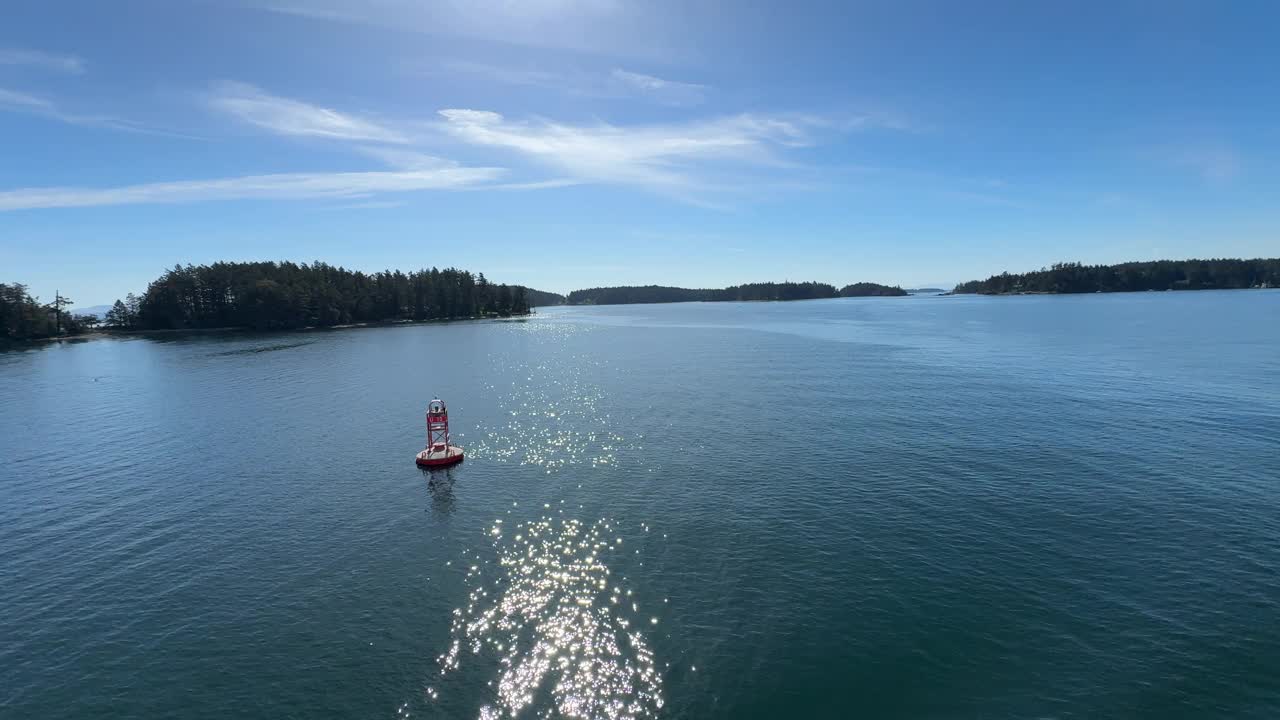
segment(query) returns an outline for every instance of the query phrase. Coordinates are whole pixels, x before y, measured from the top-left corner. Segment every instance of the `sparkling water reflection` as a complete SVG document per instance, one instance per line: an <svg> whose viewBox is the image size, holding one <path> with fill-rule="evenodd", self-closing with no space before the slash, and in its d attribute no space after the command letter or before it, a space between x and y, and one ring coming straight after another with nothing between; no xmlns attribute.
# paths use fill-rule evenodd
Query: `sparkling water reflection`
<svg viewBox="0 0 1280 720"><path fill-rule="evenodd" d="M455 609L450 648L439 659L441 677L446 678L459 669L466 657L488 655L499 659L493 699L478 710L482 720L515 717L529 708L543 718L556 717L627 719L653 717L662 706L661 679L641 628L658 624L656 615L643 621L625 578L614 576L608 561L623 550L624 541L616 521L601 519L588 524L561 514L507 527L498 519L489 531L497 556L496 567L475 554L465 576L470 589L466 607ZM427 697L437 700L440 690L430 686Z"/></svg>
<svg viewBox="0 0 1280 720"><path fill-rule="evenodd" d="M606 394L602 388L583 378L581 366L571 370L546 364L514 363L500 367L495 376L511 379L504 385L491 384L487 387L507 409L507 420L478 428L480 439L471 442L469 451L473 457L542 467L549 473L573 465L606 466L616 463L619 449L640 449L641 436L629 438L619 431L613 418L602 409Z"/></svg>

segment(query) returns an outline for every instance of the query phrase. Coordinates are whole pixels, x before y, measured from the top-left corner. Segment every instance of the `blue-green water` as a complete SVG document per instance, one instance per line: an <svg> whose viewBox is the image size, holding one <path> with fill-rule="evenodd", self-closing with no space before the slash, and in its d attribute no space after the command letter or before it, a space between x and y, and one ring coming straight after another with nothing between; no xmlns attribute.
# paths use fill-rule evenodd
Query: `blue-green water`
<svg viewBox="0 0 1280 720"><path fill-rule="evenodd" d="M852 299L781 304L712 304L548 309L532 320L304 333L90 341L0 355L0 713L4 718L209 718L594 717L1273 718L1280 714L1280 292L1242 291L1060 297ZM423 409L433 393L446 398L466 463L450 471L424 475L411 462L423 441Z"/></svg>

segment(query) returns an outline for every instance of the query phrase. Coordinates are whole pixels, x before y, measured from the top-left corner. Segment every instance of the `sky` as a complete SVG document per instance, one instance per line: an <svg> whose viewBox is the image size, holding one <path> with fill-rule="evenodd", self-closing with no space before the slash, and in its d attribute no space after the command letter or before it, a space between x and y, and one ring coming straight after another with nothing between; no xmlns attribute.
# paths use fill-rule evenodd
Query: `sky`
<svg viewBox="0 0 1280 720"><path fill-rule="evenodd" d="M6 0L0 24L0 282L22 282L45 300L62 291L82 306L106 303L145 286L174 264L237 260L318 260L366 271L456 266L505 282L560 292L601 285L656 284L702 287L781 280L937 286L1069 260L1097 263L1164 258L1280 255L1280 5L1266 2L915 2L697 2L606 0L136 0L127 3Z"/></svg>

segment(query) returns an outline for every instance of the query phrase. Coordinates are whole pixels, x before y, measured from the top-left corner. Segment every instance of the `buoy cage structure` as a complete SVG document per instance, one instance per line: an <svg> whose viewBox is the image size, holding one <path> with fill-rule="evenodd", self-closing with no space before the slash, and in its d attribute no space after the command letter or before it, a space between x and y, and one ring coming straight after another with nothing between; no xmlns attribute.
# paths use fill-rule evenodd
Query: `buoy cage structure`
<svg viewBox="0 0 1280 720"><path fill-rule="evenodd" d="M451 465L462 461L464 457L463 449L450 443L448 412L444 402L438 398L431 400L428 408L426 421L427 427L427 447L416 455L416 464L420 467L429 468Z"/></svg>

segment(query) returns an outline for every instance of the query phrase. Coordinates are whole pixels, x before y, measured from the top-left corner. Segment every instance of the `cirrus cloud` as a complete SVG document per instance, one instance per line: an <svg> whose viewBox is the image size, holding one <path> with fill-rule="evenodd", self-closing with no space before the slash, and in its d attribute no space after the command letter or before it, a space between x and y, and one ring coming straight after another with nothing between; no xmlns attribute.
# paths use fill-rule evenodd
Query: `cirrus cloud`
<svg viewBox="0 0 1280 720"><path fill-rule="evenodd" d="M0 112L13 112L42 117L73 125L96 127L133 132L165 134L129 121L104 115L84 114L67 111L50 99L29 94L0 88Z"/></svg>
<svg viewBox="0 0 1280 720"><path fill-rule="evenodd" d="M669 80L650 75L614 68L610 77L615 84L628 89L635 94L652 99L660 103L670 105L694 105L704 101L707 88L703 85Z"/></svg>
<svg viewBox="0 0 1280 720"><path fill-rule="evenodd" d="M77 56L56 54L32 50L13 48L0 48L0 65L16 65L33 67L68 74L78 75L85 73L85 65L83 60Z"/></svg>
<svg viewBox="0 0 1280 720"><path fill-rule="evenodd" d="M251 199L298 200L307 199L357 199L385 193L401 193L418 191L467 189L495 180L504 174L504 169L487 167L464 167L453 165L429 170L319 173L297 173L258 175L218 179L149 183L110 188L86 188L70 187L30 188L0 192L0 211L47 208L61 208L140 204L183 203Z"/></svg>
<svg viewBox="0 0 1280 720"><path fill-rule="evenodd" d="M369 120L327 108L270 94L250 84L235 82L224 82L217 85L207 100L211 107L247 123L285 135L308 136L347 140L405 143L409 140L398 132Z"/></svg>
<svg viewBox="0 0 1280 720"><path fill-rule="evenodd" d="M782 186L778 172L817 172L796 160L795 153L816 144L821 136L869 126L890 127L872 117L846 119L800 114L749 113L653 124L572 123L535 118L514 120L491 110L464 108L439 109L436 122L403 117L388 124L295 99L277 96L245 83L222 82L205 98L210 108L277 135L331 139L344 151L377 160L384 169L371 171L245 175L237 177L140 183L109 188L23 188L0 192L0 210L249 199L362 199L381 194L434 190L534 190L588 184L626 185L698 205L723 207L722 198L713 203L711 196ZM54 117L67 122L104 124L110 120L64 114L48 100L0 89L0 108ZM651 76L616 70L615 78L641 89L665 90L673 83ZM445 145L462 153L490 158L464 166L426 151ZM412 135L397 128L414 128Z"/></svg>
<svg viewBox="0 0 1280 720"><path fill-rule="evenodd" d="M429 68L423 70L424 74L462 76L481 81L520 87L530 87L570 96L619 100L641 100L669 106L689 106L704 103L709 89L706 85L670 80L651 75L615 68L607 73L570 67L554 71L536 67L494 65L489 63L461 60L448 60L432 63Z"/></svg>
<svg viewBox="0 0 1280 720"><path fill-rule="evenodd" d="M498 151L514 152L578 181L641 186L663 192L709 190L720 184L711 180L721 172L750 165L780 167L791 165L780 154L785 149L807 146L813 142L811 132L823 122L806 116L780 117L747 114L682 123L639 126L618 126L605 123L578 125L545 121L512 121L493 111L466 109L441 109L443 132L461 142Z"/></svg>

